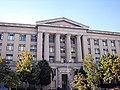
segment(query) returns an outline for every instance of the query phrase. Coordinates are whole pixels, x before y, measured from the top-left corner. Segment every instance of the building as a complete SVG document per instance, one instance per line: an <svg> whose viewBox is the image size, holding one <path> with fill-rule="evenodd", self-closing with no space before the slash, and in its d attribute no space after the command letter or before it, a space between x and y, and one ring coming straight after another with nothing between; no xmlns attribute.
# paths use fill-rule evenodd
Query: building
<svg viewBox="0 0 120 90"><path fill-rule="evenodd" d="M19 55L20 52L26 50L30 51L33 56L35 61L39 61L43 59L48 61L53 69L55 77L51 84L52 85L47 86L54 89L58 87L58 86L63 88L66 89L71 87L71 83L73 79L74 72L81 67L81 61L88 53L92 54L95 62L97 63L100 59L100 57L105 56L106 52L110 52L112 54L120 54L120 33L94 30L90 30L88 26L63 17L64 18L59 18L41 21L37 21L35 25L28 24L8 23L0 22L0 55L5 58L11 62L10 64L13 69L15 68L15 63L18 59Z"/></svg>

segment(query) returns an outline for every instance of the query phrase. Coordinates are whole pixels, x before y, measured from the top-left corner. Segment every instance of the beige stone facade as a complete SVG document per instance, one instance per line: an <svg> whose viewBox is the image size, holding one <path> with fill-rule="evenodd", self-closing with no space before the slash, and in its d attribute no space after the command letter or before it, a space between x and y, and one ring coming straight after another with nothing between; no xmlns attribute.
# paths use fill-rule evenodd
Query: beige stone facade
<svg viewBox="0 0 120 90"><path fill-rule="evenodd" d="M62 88L62 87L66 88L65 85L67 85L70 89L71 87L71 83L73 79L74 73L77 69L80 69L81 65L81 61L87 54L91 53L93 56L95 62L98 63L99 59L104 56L106 52L110 52L112 54L120 54L120 33L102 31L94 30L90 30L88 26L85 25L71 20L66 18L57 18L55 19L46 20L42 21L38 21L35 25L27 24L10 23L6 23L0 22L0 53L1 57L3 57L11 61L11 66L14 70L15 65L14 65L17 60L18 60L20 52L26 50L30 51L33 56L35 61L46 60L49 62L51 67L53 68L55 77L51 84L47 87L54 89L58 87L58 86ZM66 83L65 78L67 78L67 82Z"/></svg>

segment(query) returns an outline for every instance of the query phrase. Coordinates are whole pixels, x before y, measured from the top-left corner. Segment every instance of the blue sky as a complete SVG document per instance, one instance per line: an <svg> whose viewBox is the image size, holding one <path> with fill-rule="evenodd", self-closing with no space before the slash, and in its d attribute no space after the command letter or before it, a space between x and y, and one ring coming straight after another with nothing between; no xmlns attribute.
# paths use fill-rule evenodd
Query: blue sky
<svg viewBox="0 0 120 90"><path fill-rule="evenodd" d="M4 22L19 23L35 24L36 21L44 20L49 19L55 18L64 17L68 18L83 24L90 26L90 29L99 30L111 31L116 32L120 32L120 0L1 0L0 3L0 22Z"/></svg>

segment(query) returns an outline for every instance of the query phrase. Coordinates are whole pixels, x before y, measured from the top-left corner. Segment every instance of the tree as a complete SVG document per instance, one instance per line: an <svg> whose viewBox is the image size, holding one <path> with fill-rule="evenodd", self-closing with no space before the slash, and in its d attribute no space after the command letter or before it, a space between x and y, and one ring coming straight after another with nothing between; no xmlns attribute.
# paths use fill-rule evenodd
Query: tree
<svg viewBox="0 0 120 90"><path fill-rule="evenodd" d="M101 74L101 78L103 78L104 83L109 83L107 84L114 83L118 80L119 82L120 80L120 56L116 55L110 55L108 52L104 58L101 58L98 68Z"/></svg>
<svg viewBox="0 0 120 90"><path fill-rule="evenodd" d="M29 77L28 76L30 75L33 68L33 60L32 55L27 51L25 51L20 54L20 58L17 62L16 65L16 71L21 81L24 82L28 83Z"/></svg>
<svg viewBox="0 0 120 90"><path fill-rule="evenodd" d="M36 66L36 70L37 74L36 72L37 78L36 76L37 82L36 83L37 85L46 86L51 83L51 78L52 68L51 68L46 60L42 60L41 62L40 60Z"/></svg>
<svg viewBox="0 0 120 90"><path fill-rule="evenodd" d="M4 60L1 56L0 59L0 83L3 82L5 76L9 73L10 69L11 68L7 66L7 62L5 60L5 58Z"/></svg>
<svg viewBox="0 0 120 90"><path fill-rule="evenodd" d="M16 88L19 84L20 83L19 79L17 75L14 71L10 71L4 78L4 83L8 88L9 86L9 90L11 90L11 88Z"/></svg>
<svg viewBox="0 0 120 90"><path fill-rule="evenodd" d="M92 90L97 90L99 81L99 73L97 67L97 66L94 62L93 57L92 59L92 55L89 54L85 59L83 59L82 63L83 61L83 69L86 73L87 77L86 78L88 85Z"/></svg>
<svg viewBox="0 0 120 90"><path fill-rule="evenodd" d="M86 90L87 88L86 79L83 74L79 73L78 74L74 76L73 87L75 87L79 90Z"/></svg>

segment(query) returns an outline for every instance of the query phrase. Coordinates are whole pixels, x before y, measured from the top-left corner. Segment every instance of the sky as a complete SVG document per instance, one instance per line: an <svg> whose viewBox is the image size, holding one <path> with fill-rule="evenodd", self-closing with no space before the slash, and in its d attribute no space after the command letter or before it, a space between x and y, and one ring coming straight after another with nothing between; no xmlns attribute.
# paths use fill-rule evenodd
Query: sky
<svg viewBox="0 0 120 90"><path fill-rule="evenodd" d="M90 27L90 29L99 30L109 31L116 32L120 32L120 0L0 0L0 22L20 23L29 24L35 24L36 21L38 21L50 19L62 17L65 17L72 20L86 25Z"/></svg>

